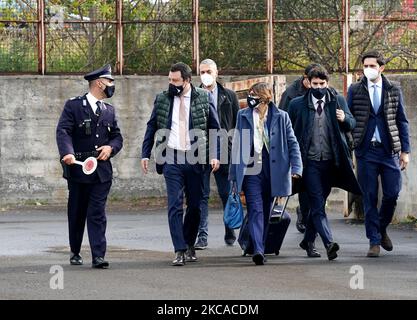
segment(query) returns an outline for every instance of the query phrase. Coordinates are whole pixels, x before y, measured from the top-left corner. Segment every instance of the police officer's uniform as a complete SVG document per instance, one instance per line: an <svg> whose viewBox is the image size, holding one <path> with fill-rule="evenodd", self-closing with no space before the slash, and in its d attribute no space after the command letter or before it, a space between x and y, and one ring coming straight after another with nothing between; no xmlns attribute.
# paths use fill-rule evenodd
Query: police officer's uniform
<svg viewBox="0 0 417 320"><path fill-rule="evenodd" d="M112 166L110 160L99 161L95 173L86 176L79 165L63 165L64 173L63 177L67 179L69 192L68 205L69 239L72 255L79 256L86 220L94 267L95 258L104 258L106 250L106 242L105 233L106 227L105 204L112 182ZM73 98L67 101L58 123L56 134L57 143L61 159L68 154L73 154L77 160L82 161L91 156L98 157L100 151L95 150L100 147L106 145L113 147L111 156L115 156L122 148L123 140L120 130L117 124L114 107L99 100L97 108L93 108L90 104L86 95ZM84 78L89 81L101 78L106 78L112 80L110 64L100 69L87 74Z"/></svg>

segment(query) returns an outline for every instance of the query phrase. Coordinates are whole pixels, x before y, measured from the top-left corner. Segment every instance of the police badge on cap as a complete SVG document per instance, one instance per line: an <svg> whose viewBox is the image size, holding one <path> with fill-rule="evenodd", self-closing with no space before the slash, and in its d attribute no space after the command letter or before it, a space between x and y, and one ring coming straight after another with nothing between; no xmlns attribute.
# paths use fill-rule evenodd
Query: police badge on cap
<svg viewBox="0 0 417 320"><path fill-rule="evenodd" d="M91 81L101 78L105 78L114 81L114 79L111 74L111 66L112 65L108 64L103 67L89 73L84 76L84 79L90 82Z"/></svg>

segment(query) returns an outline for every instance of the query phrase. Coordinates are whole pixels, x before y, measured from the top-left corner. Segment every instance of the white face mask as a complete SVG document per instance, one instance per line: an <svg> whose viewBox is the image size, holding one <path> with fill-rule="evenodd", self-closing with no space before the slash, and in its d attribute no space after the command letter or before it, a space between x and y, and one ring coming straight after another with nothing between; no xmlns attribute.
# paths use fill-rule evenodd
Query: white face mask
<svg viewBox="0 0 417 320"><path fill-rule="evenodd" d="M365 68L364 70L364 74L367 79L371 81L376 80L379 76L379 71L377 69L371 68Z"/></svg>
<svg viewBox="0 0 417 320"><path fill-rule="evenodd" d="M214 78L211 74L205 73L200 76L201 80L201 81L205 87L209 87L210 86L214 83L215 79Z"/></svg>

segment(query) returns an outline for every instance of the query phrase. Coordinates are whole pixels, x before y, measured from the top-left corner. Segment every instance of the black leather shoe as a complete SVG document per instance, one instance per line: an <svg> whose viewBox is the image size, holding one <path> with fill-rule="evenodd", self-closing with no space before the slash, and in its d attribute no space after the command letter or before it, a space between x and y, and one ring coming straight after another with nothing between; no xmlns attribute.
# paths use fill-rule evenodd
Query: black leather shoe
<svg viewBox="0 0 417 320"><path fill-rule="evenodd" d="M93 259L92 266L94 268L101 269L105 269L109 268L109 263L102 257L97 257Z"/></svg>
<svg viewBox="0 0 417 320"><path fill-rule="evenodd" d="M296 208L297 216L296 227L299 232L304 234L306 229L305 222L304 224L304 219L303 215L299 206Z"/></svg>
<svg viewBox="0 0 417 320"><path fill-rule="evenodd" d="M236 238L234 230L229 228L225 227L225 234L224 239L226 244L230 246L232 246L236 240Z"/></svg>
<svg viewBox="0 0 417 320"><path fill-rule="evenodd" d="M185 252L183 251L177 251L176 254L176 258L172 261L172 265L175 266L184 266L185 264Z"/></svg>
<svg viewBox="0 0 417 320"><path fill-rule="evenodd" d="M321 254L315 249L315 245L314 242L307 242L303 240L299 245L302 249L306 250L308 258L309 257L315 258L317 257L321 257Z"/></svg>
<svg viewBox="0 0 417 320"><path fill-rule="evenodd" d="M337 256L337 252L340 248L339 245L335 242L331 242L327 247L327 252L328 260L330 261L336 259L338 255Z"/></svg>
<svg viewBox="0 0 417 320"><path fill-rule="evenodd" d="M197 258L194 246L192 246L188 248L185 254L186 263L187 262L194 262L198 261L198 258Z"/></svg>
<svg viewBox="0 0 417 320"><path fill-rule="evenodd" d="M73 265L83 265L83 261L82 257L78 254L72 254L70 258L70 264Z"/></svg>
<svg viewBox="0 0 417 320"><path fill-rule="evenodd" d="M253 262L257 265L264 265L266 261L265 256L261 253L257 253L252 256L252 258Z"/></svg>

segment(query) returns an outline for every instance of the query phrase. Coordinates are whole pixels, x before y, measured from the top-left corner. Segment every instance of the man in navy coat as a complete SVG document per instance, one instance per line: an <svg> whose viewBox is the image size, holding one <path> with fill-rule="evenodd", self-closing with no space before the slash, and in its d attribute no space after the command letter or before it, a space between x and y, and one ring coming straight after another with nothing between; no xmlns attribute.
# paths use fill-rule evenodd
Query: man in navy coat
<svg viewBox="0 0 417 320"><path fill-rule="evenodd" d="M119 128L117 124L114 107L102 100L113 95L115 88L110 65L107 65L84 76L89 83L89 93L71 99L66 102L57 127L56 134L57 144L64 171L63 177L67 180L69 192L68 205L69 237L71 252L70 261L71 265L82 265L83 261L80 253L86 220L92 256L92 268L109 268L109 263L104 260L106 249L106 239L105 235L106 227L105 205L112 182L112 167L110 159L120 151L123 145L123 139ZM74 160L83 161L89 157L96 157L98 163L96 171L90 175L84 174L81 166L74 164Z"/></svg>
<svg viewBox="0 0 417 320"><path fill-rule="evenodd" d="M356 194L361 194L361 190L352 168L352 161L345 135L355 127L356 122L348 108L345 99L340 95L334 95L332 91L328 89L329 76L325 68L319 66L312 69L308 76L312 87L305 95L291 100L289 107L289 113L300 148L303 161L303 183L309 198L310 209L303 241L300 243L300 247L306 251L309 257L321 257L314 245L316 234L320 235L327 252L328 260L336 259L339 246L334 240L325 210L326 200L334 186Z"/></svg>

